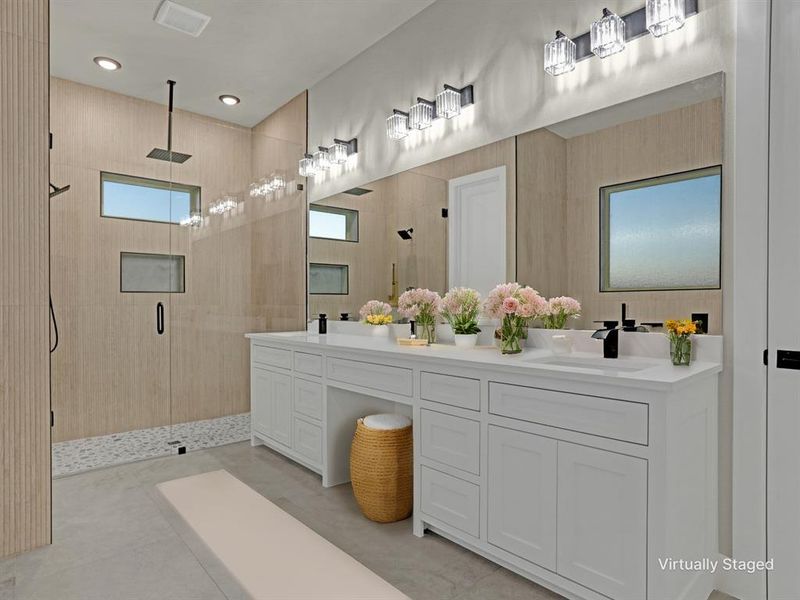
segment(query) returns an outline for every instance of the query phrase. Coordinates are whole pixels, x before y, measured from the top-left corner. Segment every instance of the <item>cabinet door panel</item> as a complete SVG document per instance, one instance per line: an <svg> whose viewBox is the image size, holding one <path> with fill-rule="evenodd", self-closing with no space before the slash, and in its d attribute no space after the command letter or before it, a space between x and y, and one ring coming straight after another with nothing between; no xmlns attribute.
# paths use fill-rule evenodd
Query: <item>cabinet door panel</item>
<svg viewBox="0 0 800 600"><path fill-rule="evenodd" d="M557 441L548 438L495 426L489 426L488 501L488 542L547 569L556 570Z"/></svg>
<svg viewBox="0 0 800 600"><path fill-rule="evenodd" d="M252 369L251 386L251 417L252 421L251 428L255 431L263 435L270 435L272 418L272 389L271 372L255 368Z"/></svg>
<svg viewBox="0 0 800 600"><path fill-rule="evenodd" d="M287 446L291 447L292 430L292 381L291 376L283 374L272 373L273 385L273 425L271 433L273 438L277 441Z"/></svg>
<svg viewBox="0 0 800 600"><path fill-rule="evenodd" d="M640 600L646 597L647 519L647 460L564 442L558 442L558 543L557 572L587 587L617 600Z"/></svg>

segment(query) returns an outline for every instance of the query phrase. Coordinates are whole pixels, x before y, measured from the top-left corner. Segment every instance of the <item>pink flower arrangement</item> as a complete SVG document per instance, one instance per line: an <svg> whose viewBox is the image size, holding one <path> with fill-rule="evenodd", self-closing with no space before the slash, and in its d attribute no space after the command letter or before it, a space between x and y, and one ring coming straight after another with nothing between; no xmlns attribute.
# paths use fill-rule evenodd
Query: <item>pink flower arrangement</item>
<svg viewBox="0 0 800 600"><path fill-rule="evenodd" d="M478 318L481 307L481 298L479 293L474 289L459 287L449 290L443 299L441 312L443 317L451 326L455 335L469 335L479 333Z"/></svg>
<svg viewBox="0 0 800 600"><path fill-rule="evenodd" d="M387 303L376 300L370 300L360 309L359 313L362 320L371 325L385 325L392 322L391 312L393 308Z"/></svg>
<svg viewBox="0 0 800 600"><path fill-rule="evenodd" d="M549 300L547 310L539 315L545 327L549 329L563 329L566 323L569 318L577 318L580 316L581 306L577 300L571 297L556 297Z"/></svg>
<svg viewBox="0 0 800 600"><path fill-rule="evenodd" d="M548 302L535 290L526 286L521 286L517 283L507 283L498 285L491 291L484 304L484 313L491 318L502 319L500 328L496 331L496 336L500 338L501 350L504 354L513 354L521 352L520 340L526 336L526 330L531 320L544 313L548 308Z"/></svg>
<svg viewBox="0 0 800 600"><path fill-rule="evenodd" d="M421 288L416 288L404 292L400 297L398 303L398 312L404 317L414 320L420 324L431 323L435 323L436 317L440 314L442 306L442 299L437 292Z"/></svg>
<svg viewBox="0 0 800 600"><path fill-rule="evenodd" d="M499 284L491 291L484 304L484 313L491 318L500 319L508 315L530 320L544 313L548 308L548 303L537 291L527 286L523 287L516 283Z"/></svg>
<svg viewBox="0 0 800 600"><path fill-rule="evenodd" d="M421 338L427 339L429 343L434 343L436 339L436 320L442 309L442 299L439 294L428 289L417 288L403 292L398 301L398 312L403 316L416 322L420 327L419 332Z"/></svg>

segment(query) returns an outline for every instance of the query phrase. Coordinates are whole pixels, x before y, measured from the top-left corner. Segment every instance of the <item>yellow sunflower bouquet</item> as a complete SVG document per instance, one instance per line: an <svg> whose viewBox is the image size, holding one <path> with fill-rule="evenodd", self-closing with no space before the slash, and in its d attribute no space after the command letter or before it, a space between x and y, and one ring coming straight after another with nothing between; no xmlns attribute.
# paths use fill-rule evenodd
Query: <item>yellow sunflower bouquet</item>
<svg viewBox="0 0 800 600"><path fill-rule="evenodd" d="M689 366L691 362L692 350L692 343L691 336L697 333L698 327L696 323L688 319L680 320L666 320L665 325L667 336L670 341L670 353L673 365L678 366Z"/></svg>

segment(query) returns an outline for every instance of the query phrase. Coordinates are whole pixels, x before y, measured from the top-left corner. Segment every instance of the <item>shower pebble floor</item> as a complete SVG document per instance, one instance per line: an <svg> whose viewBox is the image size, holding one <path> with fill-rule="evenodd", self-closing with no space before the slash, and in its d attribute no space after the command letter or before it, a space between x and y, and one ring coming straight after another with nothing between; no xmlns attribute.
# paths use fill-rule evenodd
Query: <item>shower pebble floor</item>
<svg viewBox="0 0 800 600"><path fill-rule="evenodd" d="M185 447L187 452L250 440L250 413L145 429L55 443L52 446L52 477L61 477L100 468L147 459L176 454L179 446ZM169 443L175 441L180 441L175 446Z"/></svg>

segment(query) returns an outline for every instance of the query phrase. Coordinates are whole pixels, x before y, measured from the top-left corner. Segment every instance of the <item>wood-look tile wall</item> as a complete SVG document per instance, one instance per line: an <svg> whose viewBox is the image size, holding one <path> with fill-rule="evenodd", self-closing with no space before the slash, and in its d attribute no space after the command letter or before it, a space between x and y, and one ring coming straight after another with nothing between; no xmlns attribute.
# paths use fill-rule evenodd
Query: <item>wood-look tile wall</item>
<svg viewBox="0 0 800 600"><path fill-rule="evenodd" d="M519 238L518 261L520 281L533 285L549 296L566 294L579 299L583 307L583 317L574 323L575 328L592 328L592 320L619 319L621 302L627 302L630 316L642 322L688 317L693 312L709 312L709 333L722 333L722 290L675 291L600 293L599 285L599 187L715 165L722 164L722 100L718 98L567 139L563 139L547 130L539 130L518 136L519 193L518 200Z"/></svg>
<svg viewBox="0 0 800 600"><path fill-rule="evenodd" d="M448 180L500 166L506 166L508 242L508 277L513 280L515 267L516 168L514 142L512 138L470 151L364 185L372 193L361 196L339 194L318 203L359 210L359 244L309 238L309 262L344 264L349 265L350 287L348 295L309 295L309 311L312 316L324 311L332 318L338 318L340 312L349 312L355 319L361 305L369 299L387 300L391 290L392 263L396 264L399 293L408 287L426 287L443 293L447 291L447 220L441 217L441 209L448 206ZM414 228L412 240L401 240L396 231L409 228Z"/></svg>
<svg viewBox="0 0 800 600"><path fill-rule="evenodd" d="M151 148L166 146L167 111L165 106L54 78L51 97L52 129L54 133L53 176L59 185L70 184L73 189L53 200L51 228L54 300L61 333L61 345L53 356L53 405L56 417L54 439L58 441L245 412L249 409L248 349L243 333L296 327L304 300L304 288L286 283L265 285L265 281L293 272L283 266L284 253L269 249L269 244L283 238L283 247L302 261L304 241L303 218L294 216L300 227L290 239L291 224L286 217L293 205L302 216L305 195L292 192L271 203L246 199L249 181L279 169L291 174L304 145L296 141L305 137L305 119L296 118L297 106L305 107L305 101L295 101L268 119L276 133L294 132L295 140L285 140L254 130L183 111L175 111L173 149L193 155L184 165L171 165L145 157ZM102 170L200 186L205 224L201 229L100 217L100 174ZM119 253L123 251L171 253L185 256L186 291L182 294L122 294L119 290ZM224 193L232 193L243 201L237 209L221 217L208 215L208 205ZM156 302L162 302L167 309L166 334L158 336L155 327Z"/></svg>
<svg viewBox="0 0 800 600"><path fill-rule="evenodd" d="M50 463L48 321L49 262L48 257L48 4L46 0L0 0L0 440L0 557L13 555L50 542Z"/></svg>

